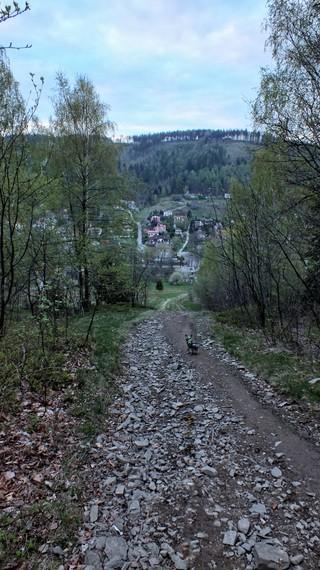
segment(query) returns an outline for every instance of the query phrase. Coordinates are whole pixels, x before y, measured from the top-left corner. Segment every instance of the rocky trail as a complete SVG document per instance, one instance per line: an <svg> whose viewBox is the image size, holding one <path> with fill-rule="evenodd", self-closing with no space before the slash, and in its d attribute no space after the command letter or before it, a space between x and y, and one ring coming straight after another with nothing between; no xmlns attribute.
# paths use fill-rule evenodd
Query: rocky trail
<svg viewBox="0 0 320 570"><path fill-rule="evenodd" d="M110 407L106 432L98 436L92 452L95 462L96 491L85 511L85 522L80 535L78 547L68 568L83 568L87 570L128 569L158 569L279 570L290 568L309 570L320 568L320 482L319 427L312 415L312 430L308 428L311 411L286 401L266 385L234 362L210 336L206 317L191 318L189 314L162 312L134 327L123 350L122 371L119 380L119 395ZM197 333L200 349L198 356L187 355L184 333Z"/></svg>

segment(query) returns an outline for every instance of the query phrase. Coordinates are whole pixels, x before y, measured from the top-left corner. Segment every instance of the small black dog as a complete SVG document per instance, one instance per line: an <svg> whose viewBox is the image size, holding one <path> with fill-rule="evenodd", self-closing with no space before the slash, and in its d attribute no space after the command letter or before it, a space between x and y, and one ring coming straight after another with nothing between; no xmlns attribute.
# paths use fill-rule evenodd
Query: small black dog
<svg viewBox="0 0 320 570"><path fill-rule="evenodd" d="M193 340L192 335L187 335L186 333L185 337L187 345L188 351L188 353L193 354L198 354L199 347Z"/></svg>

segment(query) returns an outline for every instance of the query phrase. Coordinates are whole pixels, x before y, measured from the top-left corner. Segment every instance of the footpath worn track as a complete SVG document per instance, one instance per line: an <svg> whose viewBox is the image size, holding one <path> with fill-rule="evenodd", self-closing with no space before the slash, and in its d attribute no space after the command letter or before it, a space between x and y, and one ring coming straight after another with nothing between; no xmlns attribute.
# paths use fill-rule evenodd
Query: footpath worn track
<svg viewBox="0 0 320 570"><path fill-rule="evenodd" d="M252 394L218 346L207 337L206 323L197 322L197 330L202 346L198 356L187 355L183 335L196 330L188 314L162 312L134 328L123 351L122 375L119 379L119 395L110 408L106 432L98 436L94 453L99 455L99 483L85 514L85 522L80 534L79 547L83 554L83 567L87 570L164 568L169 569L267 570L292 568L310 570L320 568L319 473L320 458L316 444L303 438L267 405L267 396L260 403ZM277 396L269 400L282 409ZM288 418L294 423L294 411Z"/></svg>

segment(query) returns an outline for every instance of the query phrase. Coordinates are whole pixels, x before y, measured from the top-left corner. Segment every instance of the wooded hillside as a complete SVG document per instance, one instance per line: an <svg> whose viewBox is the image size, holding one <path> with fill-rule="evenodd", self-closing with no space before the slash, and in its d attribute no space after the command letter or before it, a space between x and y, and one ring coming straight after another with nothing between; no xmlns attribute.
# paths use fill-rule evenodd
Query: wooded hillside
<svg viewBox="0 0 320 570"><path fill-rule="evenodd" d="M178 131L138 136L133 137L133 142L125 146L121 158L121 167L143 183L144 187L140 191L140 199L145 203L152 203L162 196L186 193L211 195L220 196L229 191L232 179L239 179L244 182L248 180L251 158L255 151L260 148L262 139L260 133L253 133L243 130L195 130L191 131Z"/></svg>

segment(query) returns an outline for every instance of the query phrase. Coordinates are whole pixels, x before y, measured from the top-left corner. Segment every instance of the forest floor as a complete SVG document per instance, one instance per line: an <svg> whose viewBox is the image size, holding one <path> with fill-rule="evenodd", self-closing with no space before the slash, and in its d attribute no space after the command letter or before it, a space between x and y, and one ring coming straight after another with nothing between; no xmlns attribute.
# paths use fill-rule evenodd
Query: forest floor
<svg viewBox="0 0 320 570"><path fill-rule="evenodd" d="M59 327L59 345L50 354L52 367L40 368L42 353L37 352L39 341L37 329L31 319L26 318L17 323L0 354L2 367L0 378L0 569L51 569L60 567L60 557L72 548L82 516L82 510L87 498L92 493L91 480L92 463L89 459L92 439L103 429L107 421L108 408L117 390L115 378L119 363L119 353L132 321L136 322L147 314L145 310L124 305L102 307L95 316L94 327L89 343L85 346L85 339L92 315L76 316L70 321L67 339ZM24 365L18 366L22 346L27 346Z"/></svg>
<svg viewBox="0 0 320 570"><path fill-rule="evenodd" d="M77 546L70 557L69 550L57 549L55 553L60 570L83 568L87 570L128 569L176 569L259 570L292 568L310 570L319 569L320 549L320 495L319 412L313 406L289 400L229 356L212 334L211 322L206 314L159 311L133 327L123 347L120 372L116 380L119 390L109 407L105 427L90 446L88 460L91 496L86 504ZM199 355L187 354L184 335L194 334L200 345ZM45 553L42 568L49 568Z"/></svg>

